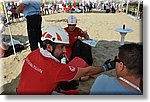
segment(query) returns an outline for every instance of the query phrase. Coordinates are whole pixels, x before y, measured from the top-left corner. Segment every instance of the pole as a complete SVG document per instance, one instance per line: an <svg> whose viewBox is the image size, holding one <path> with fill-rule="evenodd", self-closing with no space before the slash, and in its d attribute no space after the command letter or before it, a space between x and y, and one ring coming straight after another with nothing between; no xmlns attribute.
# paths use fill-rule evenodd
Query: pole
<svg viewBox="0 0 150 102"><path fill-rule="evenodd" d="M127 0L126 12L127 15L128 12L128 8L129 0Z"/></svg>
<svg viewBox="0 0 150 102"><path fill-rule="evenodd" d="M83 2L82 1L83 5L83 15L85 11L84 12L85 2L86 1L82 0Z"/></svg>
<svg viewBox="0 0 150 102"><path fill-rule="evenodd" d="M137 14L137 18L138 20L139 12L140 4L140 0L138 0L138 5Z"/></svg>
<svg viewBox="0 0 150 102"><path fill-rule="evenodd" d="M14 54L16 57L16 53L13 41L12 35L9 23L9 21L7 13L6 6L4 0L2 0L4 7L4 9L7 21L9 32L11 40L11 41L13 48Z"/></svg>
<svg viewBox="0 0 150 102"><path fill-rule="evenodd" d="M120 32L121 38L120 45L124 45L125 36L127 33Z"/></svg>

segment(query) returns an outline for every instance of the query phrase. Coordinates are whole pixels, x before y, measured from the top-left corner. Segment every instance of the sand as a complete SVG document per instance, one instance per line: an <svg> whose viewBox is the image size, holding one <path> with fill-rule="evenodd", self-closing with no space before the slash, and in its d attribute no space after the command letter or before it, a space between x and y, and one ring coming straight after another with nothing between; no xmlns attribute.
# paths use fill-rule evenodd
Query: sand
<svg viewBox="0 0 150 102"><path fill-rule="evenodd" d="M93 62L94 60L93 66L99 66L103 64L106 60L110 58L114 58L115 55L117 55L118 48L120 43L120 34L114 30L117 28L121 28L123 24L125 24L127 28L132 28L133 32L127 34L125 38L125 43L137 42L136 43L142 42L142 25L141 20L136 20L136 18L129 15L127 15L123 13L117 13L113 14L109 13L110 14L102 13L88 13L82 14L84 13L78 14L74 13L78 20L77 25L78 26L84 30L88 30L87 31L91 38L92 38L98 41L98 43L96 47L92 47ZM0 76L1 74L0 83L1 91L0 93L5 94L16 94L16 89L18 85L20 74L24 60L26 57L30 52L30 48L27 48L21 52L17 53L17 57L16 59L14 55L12 55L6 58L0 58L1 65L0 70ZM66 21L67 17L71 14L67 13L57 13L59 14L55 14L42 16L43 19L42 24L42 31L47 25L51 24L56 25L63 27L66 27L67 25ZM10 25L13 37L13 38L18 40L24 44L27 40L28 42L26 26L26 21L23 21L19 23L13 23ZM88 81L80 82L80 85L78 89L81 95L82 94L88 94L91 86L94 82L94 78L90 78ZM111 76L115 76L115 68L114 70L106 72L104 73ZM3 31L3 36L6 36L7 40L9 36L8 27L4 33ZM95 75L95 79L97 76L99 75Z"/></svg>

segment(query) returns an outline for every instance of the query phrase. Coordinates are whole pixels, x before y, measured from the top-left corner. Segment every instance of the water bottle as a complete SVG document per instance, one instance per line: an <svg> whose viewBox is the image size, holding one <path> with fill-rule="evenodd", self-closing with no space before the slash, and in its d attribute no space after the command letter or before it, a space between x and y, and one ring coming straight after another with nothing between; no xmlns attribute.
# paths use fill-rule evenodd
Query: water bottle
<svg viewBox="0 0 150 102"><path fill-rule="evenodd" d="M123 26L123 29L125 29L125 23Z"/></svg>
<svg viewBox="0 0 150 102"><path fill-rule="evenodd" d="M67 60L65 56L61 59L61 63L63 64L66 64Z"/></svg>
<svg viewBox="0 0 150 102"><path fill-rule="evenodd" d="M76 37L80 40L81 40L81 36Z"/></svg>

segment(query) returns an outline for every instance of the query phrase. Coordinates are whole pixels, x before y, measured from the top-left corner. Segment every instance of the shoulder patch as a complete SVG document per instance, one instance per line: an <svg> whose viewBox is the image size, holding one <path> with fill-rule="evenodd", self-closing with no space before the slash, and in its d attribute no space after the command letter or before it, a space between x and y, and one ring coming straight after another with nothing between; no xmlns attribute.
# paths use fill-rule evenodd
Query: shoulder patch
<svg viewBox="0 0 150 102"><path fill-rule="evenodd" d="M76 68L72 66L69 66L70 71L73 72L77 69Z"/></svg>

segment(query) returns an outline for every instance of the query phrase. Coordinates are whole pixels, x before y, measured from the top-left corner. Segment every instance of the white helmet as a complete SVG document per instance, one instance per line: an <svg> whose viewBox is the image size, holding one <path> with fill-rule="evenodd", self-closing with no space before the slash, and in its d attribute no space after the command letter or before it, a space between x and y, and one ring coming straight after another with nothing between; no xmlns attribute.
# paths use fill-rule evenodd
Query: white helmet
<svg viewBox="0 0 150 102"><path fill-rule="evenodd" d="M69 38L68 33L62 28L54 25L50 25L44 30L44 34L43 32L41 39L42 41L47 40L49 40L55 43L69 44Z"/></svg>
<svg viewBox="0 0 150 102"><path fill-rule="evenodd" d="M75 16L71 15L68 17L68 24L76 24L77 22L77 20Z"/></svg>

